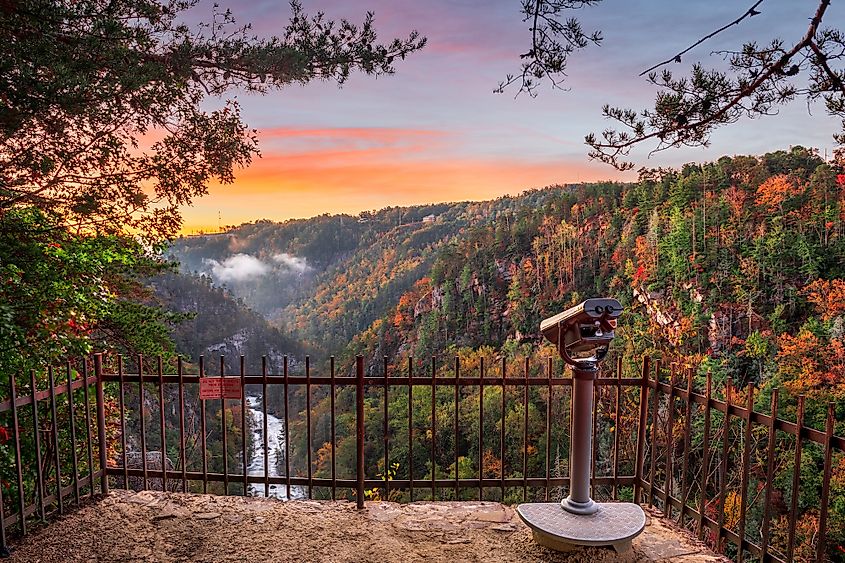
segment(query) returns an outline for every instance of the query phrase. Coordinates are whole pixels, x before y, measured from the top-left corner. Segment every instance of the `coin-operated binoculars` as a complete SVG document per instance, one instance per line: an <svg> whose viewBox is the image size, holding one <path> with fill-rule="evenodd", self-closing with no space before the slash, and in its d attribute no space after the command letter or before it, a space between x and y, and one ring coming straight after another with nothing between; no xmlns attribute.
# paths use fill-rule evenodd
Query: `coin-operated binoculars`
<svg viewBox="0 0 845 563"><path fill-rule="evenodd" d="M592 415L594 382L599 370L599 362L603 360L615 335L617 320L623 309L618 300L610 298L593 298L541 322L540 329L545 338L556 345L560 356L572 370L573 386L571 406L570 483L569 495L559 503L533 503L520 505L517 510L522 519L532 528L535 541L555 550L570 550L577 546L611 545L619 551L629 548L632 540L644 529L645 515L638 505L630 503L596 503L590 497L590 476L592 448Z"/></svg>

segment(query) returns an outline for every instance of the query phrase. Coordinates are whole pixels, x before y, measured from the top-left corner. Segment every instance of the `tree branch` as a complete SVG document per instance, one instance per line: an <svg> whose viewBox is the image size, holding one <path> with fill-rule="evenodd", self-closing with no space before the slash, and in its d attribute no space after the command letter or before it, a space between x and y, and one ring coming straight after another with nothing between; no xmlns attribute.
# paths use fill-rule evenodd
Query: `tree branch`
<svg viewBox="0 0 845 563"><path fill-rule="evenodd" d="M560 88L560 84L566 76L565 69L568 56L577 50L582 49L592 43L598 45L602 40L600 32L585 33L576 18L561 19L561 14L566 10L573 10L596 4L602 0L522 0L523 22L531 21L531 48L519 57L523 60L519 73L510 74L494 89L494 93L503 93L506 88L517 82L522 82L516 95L526 91L532 97L537 96L537 88L544 79L548 79L554 88Z"/></svg>
<svg viewBox="0 0 845 563"><path fill-rule="evenodd" d="M761 13L755 9L764 1L762 0L757 0L745 13L733 21L705 36L671 58L657 64L641 72L638 76L643 76L653 71L662 66L675 62L680 63L681 57L699 45L722 32L733 26L737 25L747 18L752 17Z"/></svg>
<svg viewBox="0 0 845 563"><path fill-rule="evenodd" d="M631 147L641 142L655 138L660 139L660 144L652 153L673 147L707 145L707 132L716 124L734 122L740 115L732 110L743 110L749 114L766 115L773 105L781 104L795 96L798 91L792 84L781 85L778 79L783 76L795 76L800 70L800 65L790 62L799 52L812 46L820 24L831 0L821 0L804 36L790 50L781 50L779 41L772 42L774 49L759 51L754 43L747 45L732 63L734 67L747 71L747 76L738 77L735 83L722 73L706 73L697 67L690 82L692 90L688 89L686 78L672 83L671 74L664 70L663 83L659 84L653 72L649 80L672 90L667 94L658 94L655 112L644 112L641 120L633 110L604 108L605 115L622 123L634 132L603 131L604 142L599 142L594 134L588 135L584 140L592 149L589 156L624 170L632 168L632 163L618 161L618 157L627 155ZM699 91L727 100L712 113L702 100L688 100L689 95L697 96ZM692 122L689 118L696 114L702 117ZM648 118L651 132L645 132ZM744 100L751 100L751 105L743 106ZM666 140L671 134L672 140Z"/></svg>
<svg viewBox="0 0 845 563"><path fill-rule="evenodd" d="M845 83L844 85L842 79L827 63L828 58L825 54L814 41L811 41L809 45L810 49L816 54L818 64L825 72L831 81L831 86L839 90L845 96Z"/></svg>

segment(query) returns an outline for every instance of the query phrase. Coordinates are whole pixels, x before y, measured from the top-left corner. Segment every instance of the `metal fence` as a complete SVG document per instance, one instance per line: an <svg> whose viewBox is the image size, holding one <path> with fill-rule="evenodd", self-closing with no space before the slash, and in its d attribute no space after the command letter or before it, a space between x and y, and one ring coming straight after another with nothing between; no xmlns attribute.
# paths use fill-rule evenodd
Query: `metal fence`
<svg viewBox="0 0 845 563"><path fill-rule="evenodd" d="M0 555L8 556L7 535L11 527L24 536L30 527L57 514L62 514L71 506L79 506L85 498L92 498L99 492L107 493L108 483L103 470L106 465L103 380L91 373L91 362L85 358L78 366L69 362L58 371L51 367L45 373L41 385L32 371L23 383L10 378L7 398L0 403L0 414L6 421L0 430L4 462L0 495ZM99 374L101 357L94 357L94 372Z"/></svg>
<svg viewBox="0 0 845 563"><path fill-rule="evenodd" d="M824 431L805 426L805 396L798 395L795 422L778 418L780 394L776 387L771 393L769 414L754 411L755 389L750 383L745 390L736 389L729 378L719 392L723 398L718 400L709 372L702 392L694 390L694 369L673 364L667 367L657 360L654 364L654 377L644 379L640 404L640 447L638 458L637 481L639 502L659 505L667 518L672 517L718 551L740 561L747 555L758 561L831 560L831 552L841 559L843 546L828 546L827 537L833 531L843 536L843 522L837 522L833 530L830 521L832 475L834 467L843 461L845 438L834 435L835 405L828 402ZM819 504L808 512L815 524L804 538L799 538L797 523L807 507L798 507L801 488L817 486ZM781 542L772 543L772 521L776 511L774 496L780 493L779 481L788 483L790 491L788 502L783 498L785 530L780 530ZM809 467L809 473L821 469L821 483L802 483L802 458L809 448L815 448L822 461L821 467ZM691 443L693 423L701 425L701 446L695 448ZM650 358L644 358L643 372L650 372ZM644 453L644 441L651 443L650 452Z"/></svg>
<svg viewBox="0 0 845 563"><path fill-rule="evenodd" d="M327 375L315 376L307 358L303 374L292 374L286 360L281 374L225 373L223 357L211 376L202 360L197 373L190 376L179 362L176 374L164 374L159 361L153 373L124 370L124 359L118 359L116 373L102 373L102 378L120 400L121 442L116 466L107 467L107 474L119 478L121 484L140 478L142 489L154 478L158 487L206 491L212 483L223 483L216 492L250 494L250 485L260 484L268 496L271 485L285 485L287 498L296 494L290 490L297 487L310 499L320 492L332 500L352 491L360 504L369 489L381 489L380 497L389 497L392 490L407 490L408 500L424 498L468 498L467 491L476 491L481 498L498 488L501 500L506 490L521 489L523 499L536 498L538 488L545 499L553 489L568 485L568 476L554 474L551 439L543 440L543 452L533 451L528 439L529 400L533 409L541 400L545 434L564 434L563 428L553 420L557 414L568 420L568 392L572 382L549 360L541 367L522 364L520 373L509 373L505 363L496 364L494 373L482 359L473 374L463 370L459 360L441 365L433 357L422 374L413 362L391 369L385 358L380 375L366 375L363 357L357 358L354 369L339 374L332 361ZM184 412L186 403L197 403L197 388L201 377L239 378L241 387L261 398L262 423L267 420L267 403L274 395L280 399L284 429L284 469L276 476L266 466L259 476L244 471L250 464L250 445L244 439L236 440L237 455L211 455L208 437L211 425L206 407L198 410L201 438L197 446L202 466L188 469L185 418L179 417L180 425L169 439L165 387L176 386L179 410ZM457 472L449 476L430 471L449 455L456 472L460 467L460 448L454 447L463 434L460 422L462 414L455 407L471 392L476 397L479 428L494 414L498 415L497 434L473 432L478 451L483 452L494 437L500 460L505 458L506 434L512 437L515 429L506 429L500 413L521 407L522 460L509 477L506 467L497 469L498 477L486 477L482 459L474 476L466 477ZM317 396L329 400L328 424L331 429L329 475L322 477L314 475L313 402ZM250 434L250 419L238 400L216 399L212 401L222 414L214 421L217 444L226 452L232 451L232 424L223 427L222 421L236 415L234 431L243 436ZM304 472L291 471L292 415L299 409L304 416ZM391 466L397 441L407 445L405 478L378 478L366 468L383 459L382 469ZM596 475L594 484L610 486L617 495L620 486L634 486L634 473L619 474L618 439L609 475ZM149 467L150 443L166 452L171 439L179 443L177 459L173 470ZM389 428L396 415L390 412L390 395L404 394L410 407L403 415L409 422L405 436L398 436ZM340 476L337 466L338 440L355 438L356 461L353 474ZM354 391L354 400L345 405L354 416L354 432L337 435L337 400L346 390ZM642 386L639 378L623 379L620 372L614 377L600 377L596 384L616 389L617 402L622 389ZM125 396L132 392L134 404L148 404L149 384L158 388L150 416L147 409L133 409L134 424L129 424ZM529 475L529 459L542 456L543 473ZM267 427L261 430L262 459L269 460ZM140 466L130 460L133 441L140 451ZM420 452L428 459L428 477L421 476ZM220 471L209 470L208 462L218 458ZM425 393L428 409L420 408L420 393ZM496 412L491 414L490 395L495 392ZM294 409L290 403L295 395L303 405ZM422 426L416 418L425 415L428 426ZM616 407L616 426L620 426L620 409ZM134 359L136 371L146 360ZM156 426L153 438L149 436L151 423ZM451 440L438 439L447 431ZM372 424L375 416L381 424Z"/></svg>
<svg viewBox="0 0 845 563"><path fill-rule="evenodd" d="M11 381L8 399L0 403L0 417L7 417L13 474L4 474L0 539L5 548L7 533L20 534L111 487L303 498L354 499L361 507L366 497L406 501L426 499L525 501L559 499L568 484L569 405L572 381L557 360L520 364L435 358L393 365L385 357L369 363L359 356L352 365L336 369L334 357L316 371L307 357L302 366L284 359L279 373L269 373L266 357L257 373L247 373L243 357L228 371L224 357L210 370L202 357L196 366L139 357L129 359L98 356L65 365L59 382L53 369L29 376L24 397ZM656 506L717 550L737 560L788 561L804 559L829 560L834 548L825 539L842 531L830 522L832 476L845 447L845 439L835 436L832 404L824 431L804 426L804 398L799 396L796 421L778 419L778 391L771 395L771 415L753 411L754 389L741 393L729 383L716 391L709 376L697 390L694 370L678 363L662 364L647 357L635 367L618 359L597 378L594 399L592 497L603 500L624 499ZM200 380L215 376L236 380L241 399L200 399ZM803 484L800 469L806 465L809 447L821 461L821 483ZM820 485L818 506L810 510L798 504L799 489ZM811 511L815 524L810 549L795 523ZM792 488L788 500L780 491Z"/></svg>

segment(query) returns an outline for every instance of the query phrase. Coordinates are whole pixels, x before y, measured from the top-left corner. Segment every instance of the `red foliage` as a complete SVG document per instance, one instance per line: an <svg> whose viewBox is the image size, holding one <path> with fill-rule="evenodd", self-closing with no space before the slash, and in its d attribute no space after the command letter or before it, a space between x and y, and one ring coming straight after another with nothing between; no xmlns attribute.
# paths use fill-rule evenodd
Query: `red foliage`
<svg viewBox="0 0 845 563"><path fill-rule="evenodd" d="M643 265L639 265L634 275L634 282L638 283L642 283L647 278L647 274Z"/></svg>
<svg viewBox="0 0 845 563"><path fill-rule="evenodd" d="M634 283L643 282L651 278L656 265L655 252L648 240L643 236L638 236L635 242L635 255L637 259L638 268L634 276Z"/></svg>

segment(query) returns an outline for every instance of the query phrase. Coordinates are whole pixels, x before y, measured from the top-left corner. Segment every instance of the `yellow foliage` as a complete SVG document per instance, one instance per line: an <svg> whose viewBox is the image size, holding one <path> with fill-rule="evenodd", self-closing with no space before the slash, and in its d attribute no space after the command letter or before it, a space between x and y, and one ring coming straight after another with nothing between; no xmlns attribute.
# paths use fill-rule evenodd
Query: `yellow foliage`
<svg viewBox="0 0 845 563"><path fill-rule="evenodd" d="M724 512L724 517L725 527L732 530L738 523L741 516L741 501L740 494L735 491L729 491L725 497Z"/></svg>

